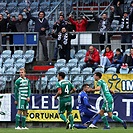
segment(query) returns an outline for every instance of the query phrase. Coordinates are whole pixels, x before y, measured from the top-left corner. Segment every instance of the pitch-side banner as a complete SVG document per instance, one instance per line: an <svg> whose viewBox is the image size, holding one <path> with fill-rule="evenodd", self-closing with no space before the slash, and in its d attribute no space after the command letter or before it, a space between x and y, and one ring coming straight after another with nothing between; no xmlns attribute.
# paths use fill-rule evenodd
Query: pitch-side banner
<svg viewBox="0 0 133 133"><path fill-rule="evenodd" d="M46 94L42 95L36 94L37 95L32 95L31 98L29 110L27 116L27 121L31 121L46 122L56 122L63 121L59 118L58 109L58 100L54 100L54 95L52 94ZM133 94L116 94L112 97L114 97L114 109L113 114L114 114L125 120L130 121L132 121L133 105ZM89 96L89 100L91 104L97 108L99 111L103 102L102 96L101 98L100 95L96 94L90 94ZM76 122L80 122L80 116L78 111L77 100L78 95L73 95L72 98L73 111L74 121ZM12 94L12 100L11 98L12 104L12 111L11 109L12 115L12 121L15 121L16 109L15 105L14 104L14 97ZM110 122L110 119L109 120Z"/></svg>
<svg viewBox="0 0 133 133"><path fill-rule="evenodd" d="M103 74L102 79L104 79L108 85L109 89L113 90L117 92L129 93L133 93L133 74Z"/></svg>
<svg viewBox="0 0 133 133"><path fill-rule="evenodd" d="M11 121L11 94L0 94L0 121Z"/></svg>

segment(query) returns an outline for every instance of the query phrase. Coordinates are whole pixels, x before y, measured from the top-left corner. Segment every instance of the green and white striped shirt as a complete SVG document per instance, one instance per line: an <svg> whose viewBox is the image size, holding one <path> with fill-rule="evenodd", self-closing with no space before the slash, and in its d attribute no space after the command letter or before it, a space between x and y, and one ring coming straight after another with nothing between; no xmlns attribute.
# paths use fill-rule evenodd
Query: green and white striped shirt
<svg viewBox="0 0 133 133"><path fill-rule="evenodd" d="M31 91L30 87L30 83L29 79L25 78L27 77L23 78L19 77L15 82L15 99L17 102L19 97L19 100L27 100L28 97L30 97Z"/></svg>

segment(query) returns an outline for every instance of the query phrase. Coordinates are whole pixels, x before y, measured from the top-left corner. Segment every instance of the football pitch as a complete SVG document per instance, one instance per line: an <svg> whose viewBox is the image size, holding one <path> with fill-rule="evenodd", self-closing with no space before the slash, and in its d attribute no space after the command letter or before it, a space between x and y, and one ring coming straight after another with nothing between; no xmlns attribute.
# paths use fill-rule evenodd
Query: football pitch
<svg viewBox="0 0 133 133"><path fill-rule="evenodd" d="M91 133L133 133L133 127L129 127L128 129L123 129L123 127L113 127L109 130L103 130L102 128L96 129L88 129L90 128L86 129L79 129L69 130L71 129L66 130L65 128L31 128L28 130L16 130L13 128L0 128L0 133L72 133L70 132L75 133L88 133L86 132Z"/></svg>

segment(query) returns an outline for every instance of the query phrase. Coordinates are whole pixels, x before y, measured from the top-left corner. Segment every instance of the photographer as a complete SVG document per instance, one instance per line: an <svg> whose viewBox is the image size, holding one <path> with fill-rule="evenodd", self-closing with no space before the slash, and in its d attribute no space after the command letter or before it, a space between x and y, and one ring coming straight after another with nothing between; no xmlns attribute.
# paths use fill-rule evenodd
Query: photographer
<svg viewBox="0 0 133 133"><path fill-rule="evenodd" d="M58 34L57 34L53 32L52 34L53 38L57 38L57 44L58 46L60 59L66 59L68 61L70 59L70 55L71 43L71 39L75 39L76 38L76 34L74 34L76 33L72 34L68 32L67 31L65 27L64 26Z"/></svg>

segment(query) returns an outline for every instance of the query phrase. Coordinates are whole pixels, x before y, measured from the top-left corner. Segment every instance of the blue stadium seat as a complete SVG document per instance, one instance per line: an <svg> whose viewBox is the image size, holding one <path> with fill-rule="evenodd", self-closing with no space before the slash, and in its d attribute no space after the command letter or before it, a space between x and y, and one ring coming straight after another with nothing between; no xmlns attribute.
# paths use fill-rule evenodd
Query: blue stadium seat
<svg viewBox="0 0 133 133"><path fill-rule="evenodd" d="M6 70L5 71L4 75L5 74L6 81L9 82L13 81L15 78L16 68L15 67L11 67Z"/></svg>
<svg viewBox="0 0 133 133"><path fill-rule="evenodd" d="M6 59L11 58L11 50L4 50L1 55L1 57L3 61L3 63Z"/></svg>
<svg viewBox="0 0 133 133"><path fill-rule="evenodd" d="M12 55L12 57L14 60L15 61L21 58L23 58L23 51L21 50L17 50L13 52L15 53Z"/></svg>
<svg viewBox="0 0 133 133"><path fill-rule="evenodd" d="M70 75L69 79L70 79L71 82L75 77L80 75L80 70L82 69L75 67L71 69L69 73Z"/></svg>
<svg viewBox="0 0 133 133"><path fill-rule="evenodd" d="M75 67L77 67L78 59L70 59L66 65L66 67L70 68L68 69L70 70Z"/></svg>
<svg viewBox="0 0 133 133"><path fill-rule="evenodd" d="M45 74L49 81L51 77L52 78L55 74L56 76L57 70L56 68L55 68L50 68Z"/></svg>
<svg viewBox="0 0 133 133"><path fill-rule="evenodd" d="M117 70L118 69L114 67L110 67L110 69L109 67L105 73L108 74L115 74Z"/></svg>
<svg viewBox="0 0 133 133"><path fill-rule="evenodd" d="M27 61L23 58L21 59L19 59L15 62L14 67L16 67L16 71L19 72L20 68L24 68L25 66L25 62Z"/></svg>
<svg viewBox="0 0 133 133"><path fill-rule="evenodd" d="M66 63L66 60L64 59L58 59L56 63L54 65L55 69L56 67L57 69L58 70L63 67L65 67Z"/></svg>
<svg viewBox="0 0 133 133"><path fill-rule="evenodd" d="M41 90L39 89L44 90L45 90L47 86L47 81L48 81L47 77L42 77L36 81L36 85L35 85L37 90Z"/></svg>
<svg viewBox="0 0 133 133"><path fill-rule="evenodd" d="M13 58L9 58L3 63L3 67L5 68L5 71L8 69L13 67L14 65L14 59Z"/></svg>
<svg viewBox="0 0 133 133"><path fill-rule="evenodd" d="M56 90L56 84L58 81L57 77L55 76L53 76L49 81L47 86L48 90Z"/></svg>
<svg viewBox="0 0 133 133"><path fill-rule="evenodd" d="M104 68L102 67L100 68L96 68L94 72L93 71L93 75L95 72L99 72L104 73Z"/></svg>
<svg viewBox="0 0 133 133"><path fill-rule="evenodd" d="M27 50L23 56L24 59L25 57L26 63L31 63L33 61L35 52L34 50Z"/></svg>
<svg viewBox="0 0 133 133"><path fill-rule="evenodd" d="M120 74L128 74L129 70L129 68L120 68Z"/></svg>
<svg viewBox="0 0 133 133"><path fill-rule="evenodd" d="M75 54L75 58L77 58L79 60L85 57L87 50L86 49L82 49L80 50Z"/></svg>
<svg viewBox="0 0 133 133"><path fill-rule="evenodd" d="M85 80L88 76L89 75L93 74L92 73L92 70L94 70L90 67L86 67L88 68L84 68L81 73L81 75L82 73Z"/></svg>
<svg viewBox="0 0 133 133"><path fill-rule="evenodd" d="M77 90L81 90L82 89L83 81L83 76L76 76L72 81L72 83L76 89Z"/></svg>
<svg viewBox="0 0 133 133"><path fill-rule="evenodd" d="M66 74L70 73L69 72L69 68L67 67L63 67L58 71L60 72L64 72Z"/></svg>

